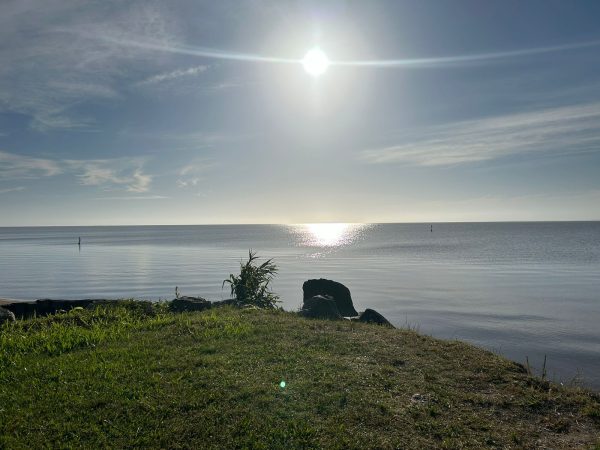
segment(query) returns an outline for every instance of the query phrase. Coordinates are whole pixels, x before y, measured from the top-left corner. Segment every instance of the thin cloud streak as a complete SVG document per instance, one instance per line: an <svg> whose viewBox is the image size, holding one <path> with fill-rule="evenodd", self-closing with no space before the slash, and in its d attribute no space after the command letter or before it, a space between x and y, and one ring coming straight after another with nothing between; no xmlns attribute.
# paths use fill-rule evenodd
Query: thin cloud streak
<svg viewBox="0 0 600 450"><path fill-rule="evenodd" d="M107 35L95 35L89 34L83 31L78 32L87 37L97 39L111 44L115 44L127 48L136 48L146 50L151 50L176 54L194 56L212 59L231 60L247 62L281 63L286 64L302 64L302 59L265 56L256 54L239 53L213 49L183 45L166 44L152 40L148 40L144 41L130 38L122 38L118 39ZM61 30L68 32L71 30Z"/></svg>
<svg viewBox="0 0 600 450"><path fill-rule="evenodd" d="M600 46L600 41L584 42L544 47L466 55L460 55L441 57L369 60L331 60L328 64L337 66L374 67L422 67L420 68L454 65L465 63L482 62L502 59L515 58L540 54L559 52ZM276 57L256 54L240 53L216 49L197 47L186 45L169 45L151 40L144 41L136 39L126 38L117 39L106 35L96 36L96 38L114 44L147 50L151 50L213 59L232 60L244 62L254 62L296 64L302 64L302 59Z"/></svg>
<svg viewBox="0 0 600 450"><path fill-rule="evenodd" d="M566 51L600 46L600 41L587 42L545 47L487 53L467 55L460 55L444 57L401 59L365 60L331 61L330 65L365 67L436 67L452 65L457 65L464 63L482 62L503 59Z"/></svg>
<svg viewBox="0 0 600 450"><path fill-rule="evenodd" d="M0 151L0 179L17 179L32 178L53 176L62 173L62 169L58 162L48 159L31 157Z"/></svg>
<svg viewBox="0 0 600 450"><path fill-rule="evenodd" d="M182 176L188 175L196 173L201 173L218 165L214 161L204 160L199 160L189 164L185 166L180 169L179 174Z"/></svg>
<svg viewBox="0 0 600 450"><path fill-rule="evenodd" d="M0 190L0 194L4 194L12 192L16 192L25 190L25 187L23 186L19 186L17 187L1 189Z"/></svg>
<svg viewBox="0 0 600 450"><path fill-rule="evenodd" d="M137 83L138 86L142 86L156 84L188 76L195 76L205 72L210 67L207 65L201 65L199 66L191 67L187 69L180 69L165 73L158 74L145 79Z"/></svg>
<svg viewBox="0 0 600 450"><path fill-rule="evenodd" d="M133 196L111 197L97 197L96 200L122 201L141 200L157 200L168 199L171 197L160 195L152 195L150 196Z"/></svg>
<svg viewBox="0 0 600 450"><path fill-rule="evenodd" d="M446 166L490 160L511 155L541 152L555 153L564 151L569 153L597 151L600 140L600 103L586 105L570 106L525 113L519 113L505 116L468 121L426 128L419 131L419 136L413 135L407 136L402 143L381 148L364 150L360 155L360 159L373 164L391 164L395 163L422 166Z"/></svg>

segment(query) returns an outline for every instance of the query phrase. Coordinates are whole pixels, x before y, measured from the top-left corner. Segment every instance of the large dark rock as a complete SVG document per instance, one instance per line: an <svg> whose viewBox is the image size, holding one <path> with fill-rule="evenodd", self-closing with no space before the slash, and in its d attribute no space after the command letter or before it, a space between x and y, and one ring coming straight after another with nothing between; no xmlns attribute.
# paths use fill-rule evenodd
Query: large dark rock
<svg viewBox="0 0 600 450"><path fill-rule="evenodd" d="M189 297L185 296L174 299L170 304L169 308L173 311L177 312L192 311L201 311L212 308L211 302L203 298L199 297Z"/></svg>
<svg viewBox="0 0 600 450"><path fill-rule="evenodd" d="M304 304L300 314L306 317L323 319L338 320L342 319L342 317L334 299L330 296L317 295L304 301Z"/></svg>
<svg viewBox="0 0 600 450"><path fill-rule="evenodd" d="M69 300L40 299L33 302L17 302L5 305L2 307L12 312L18 318L27 318L35 316L44 316L61 311L68 311L76 307L92 307L97 305L113 303L119 300L95 299Z"/></svg>
<svg viewBox="0 0 600 450"><path fill-rule="evenodd" d="M17 319L15 319L15 315L9 310L2 307L0 307L0 325L1 325L6 322L13 322Z"/></svg>
<svg viewBox="0 0 600 450"><path fill-rule="evenodd" d="M383 316L379 313L372 309L367 308L364 312L363 311L360 315L357 320L360 322L369 323L373 323L375 324L388 326L393 328L393 325Z"/></svg>
<svg viewBox="0 0 600 450"><path fill-rule="evenodd" d="M357 316L358 314L354 307L349 289L341 283L332 280L322 279L311 279L303 283L303 297L304 303L308 299L318 295L324 295L331 296L335 302L336 306L342 316L347 317Z"/></svg>

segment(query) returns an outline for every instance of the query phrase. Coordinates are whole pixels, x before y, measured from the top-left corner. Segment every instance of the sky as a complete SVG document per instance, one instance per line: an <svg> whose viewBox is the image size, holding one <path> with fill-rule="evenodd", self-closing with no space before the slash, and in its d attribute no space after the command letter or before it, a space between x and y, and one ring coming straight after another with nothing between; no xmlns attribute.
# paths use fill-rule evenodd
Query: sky
<svg viewBox="0 0 600 450"><path fill-rule="evenodd" d="M343 1L151 1L3 0L0 5L0 226L246 223L505 221L534 220L600 220L600 1L585 1ZM318 47L331 63L321 76L312 76L302 67L305 53Z"/></svg>

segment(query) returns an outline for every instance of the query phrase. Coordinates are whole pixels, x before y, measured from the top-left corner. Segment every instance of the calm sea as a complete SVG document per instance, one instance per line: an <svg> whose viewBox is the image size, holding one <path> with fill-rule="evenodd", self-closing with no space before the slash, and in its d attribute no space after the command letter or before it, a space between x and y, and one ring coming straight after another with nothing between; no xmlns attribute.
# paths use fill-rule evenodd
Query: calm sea
<svg viewBox="0 0 600 450"><path fill-rule="evenodd" d="M0 297L23 299L52 298L110 298L173 299L176 285L182 294L216 299L229 298L229 292L221 288L222 280L237 269L251 247L264 257L274 258L280 270L273 287L281 297L284 309L295 310L302 304L302 282L310 278L324 277L339 281L350 287L357 310L371 307L381 312L397 326L409 325L433 336L466 340L524 363L526 356L534 367L540 368L546 354L549 375L568 384L574 379L600 389L600 222L544 223L453 223L429 224L344 224L111 227L0 228Z"/></svg>

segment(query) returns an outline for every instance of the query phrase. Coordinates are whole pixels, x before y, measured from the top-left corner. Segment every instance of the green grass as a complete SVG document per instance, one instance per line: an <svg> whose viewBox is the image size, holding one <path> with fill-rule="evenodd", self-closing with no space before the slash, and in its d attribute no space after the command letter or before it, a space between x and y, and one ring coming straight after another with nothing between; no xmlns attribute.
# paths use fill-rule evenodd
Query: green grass
<svg viewBox="0 0 600 450"><path fill-rule="evenodd" d="M199 448L598 448L600 432L600 397L585 390L561 387L527 375L519 365L467 344L430 338L409 330L396 330L358 323L309 320L288 312L223 308L199 313L171 314L162 306L151 307L127 302L118 307L106 307L7 324L0 331L0 448L38 448L42 447L117 448L146 447Z"/></svg>

